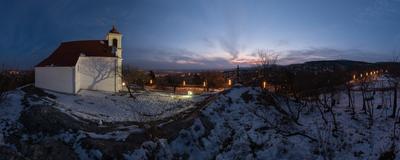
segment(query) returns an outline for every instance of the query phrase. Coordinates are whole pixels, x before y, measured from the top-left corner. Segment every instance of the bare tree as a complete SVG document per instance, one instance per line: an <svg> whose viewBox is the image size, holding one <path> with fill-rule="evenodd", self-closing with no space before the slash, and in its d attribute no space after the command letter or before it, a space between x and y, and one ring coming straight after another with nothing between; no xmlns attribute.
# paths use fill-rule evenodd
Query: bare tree
<svg viewBox="0 0 400 160"><path fill-rule="evenodd" d="M277 63L279 59L279 55L276 53L270 50L266 49L258 49L255 51L255 55L257 55L259 60L258 61L258 66L261 76L263 79L267 79L268 71L271 67Z"/></svg>
<svg viewBox="0 0 400 160"><path fill-rule="evenodd" d="M338 94L336 90L333 86L329 86L321 91L321 99L319 99L319 105L320 105L328 112L329 112L332 118L334 127L333 129L333 133L334 132L338 131L338 125L337 121L336 116L333 109L336 105L335 93L336 94ZM324 114L321 110L320 112L324 119Z"/></svg>
<svg viewBox="0 0 400 160"><path fill-rule="evenodd" d="M9 92L8 91L15 89L17 86L17 84L15 76L12 75L7 73L4 66L3 65L0 69L0 103L4 101L6 99Z"/></svg>
<svg viewBox="0 0 400 160"><path fill-rule="evenodd" d="M352 82L347 82L346 84L346 88L348 99L348 106L351 110L351 114L354 119L355 112L354 99L354 98L352 94L352 89L353 85Z"/></svg>
<svg viewBox="0 0 400 160"><path fill-rule="evenodd" d="M369 80L367 76L363 76L365 77L361 77L359 81L360 89L362 97L362 103L363 101L362 107L362 109L366 114L367 110L367 102L366 104L368 96L367 93L369 89L370 85Z"/></svg>
<svg viewBox="0 0 400 160"><path fill-rule="evenodd" d="M259 64L263 67L269 67L271 65L275 65L277 62L279 58L279 55L276 53L270 50L266 49L257 49L256 52L255 52L259 59Z"/></svg>
<svg viewBox="0 0 400 160"><path fill-rule="evenodd" d="M392 60L387 67L389 70L388 74L386 74L386 78L387 78L393 89L394 94L393 95L393 108L391 117L395 118L396 117L397 107L397 92L400 81L400 60L400 53L395 53L392 55L394 55Z"/></svg>
<svg viewBox="0 0 400 160"><path fill-rule="evenodd" d="M386 83L386 81L381 81L380 83L380 87L381 89L379 93L380 93L380 97L381 101L380 105L377 106L383 109L382 110L380 114L382 115L384 112L384 114L387 119L388 115L388 110L390 107L388 103L388 101L391 102L389 101L391 100L387 100L387 97L391 97L392 96L391 94L391 90L387 90L385 89Z"/></svg>
<svg viewBox="0 0 400 160"><path fill-rule="evenodd" d="M126 84L125 86L126 86L129 93L130 97L134 98L133 94L132 93L132 89L135 89L135 87L132 88L133 85L144 87L145 83L149 81L150 79L150 78L149 74L146 74L146 72L137 68L126 65L123 70L123 79Z"/></svg>
<svg viewBox="0 0 400 160"><path fill-rule="evenodd" d="M363 104L363 110L368 116L369 123L369 127L372 127L374 120L374 98L376 93L375 89L372 84L372 80L371 77L365 76L365 77L360 79L360 88L362 96ZM368 75L367 73L366 75Z"/></svg>

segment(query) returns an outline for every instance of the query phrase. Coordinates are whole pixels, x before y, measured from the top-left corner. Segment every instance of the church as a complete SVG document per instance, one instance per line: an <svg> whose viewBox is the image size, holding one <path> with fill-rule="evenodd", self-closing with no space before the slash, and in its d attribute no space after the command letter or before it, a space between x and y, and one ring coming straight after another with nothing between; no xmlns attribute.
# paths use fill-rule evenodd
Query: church
<svg viewBox="0 0 400 160"><path fill-rule="evenodd" d="M122 45L121 47L122 34L113 26L111 30L107 34L105 40L85 40L65 42L61 43L57 49L45 59L35 66L35 85L36 87L53 91L72 94L76 94L81 90L93 90L113 92L121 91L123 86L122 77Z"/></svg>

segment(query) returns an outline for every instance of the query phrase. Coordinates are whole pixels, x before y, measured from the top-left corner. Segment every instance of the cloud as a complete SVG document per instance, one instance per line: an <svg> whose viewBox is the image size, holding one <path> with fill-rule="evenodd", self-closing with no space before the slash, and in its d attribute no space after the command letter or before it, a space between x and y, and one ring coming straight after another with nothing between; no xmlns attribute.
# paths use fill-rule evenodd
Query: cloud
<svg viewBox="0 0 400 160"><path fill-rule="evenodd" d="M230 54L233 57L230 59L237 59L241 51L244 47L244 45L241 41L241 39L244 17L246 14L243 9L242 10L241 5L234 5L230 6L224 10L223 15L223 25L225 29L222 31L224 31L222 36L218 40L221 49Z"/></svg>
<svg viewBox="0 0 400 160"><path fill-rule="evenodd" d="M238 45L237 38L233 35L232 35L227 38L221 38L219 42L220 42L221 47L225 52L229 53L232 57L232 59L236 59L238 56L240 52L238 48L239 44Z"/></svg>
<svg viewBox="0 0 400 160"><path fill-rule="evenodd" d="M255 65L259 63L260 61L256 58L258 57L253 57L255 58L237 58L230 61L234 64L250 65Z"/></svg>
<svg viewBox="0 0 400 160"><path fill-rule="evenodd" d="M253 54L246 56L239 56L235 59L220 57L216 58L207 57L195 52L183 49L169 48L135 48L133 49L129 49L129 53L125 52L130 59L125 60L123 64L129 64L146 69L222 69L231 68L238 64L246 66L256 65L258 61L257 55ZM351 60L372 62L383 61L390 61L393 55L390 53L380 53L355 49L345 49L323 48L311 48L307 49L299 50L273 51L281 56L278 63L283 65L297 63L301 63L309 61L324 60L328 60L347 59Z"/></svg>
<svg viewBox="0 0 400 160"><path fill-rule="evenodd" d="M124 56L129 58L124 61L125 64L129 64L135 66L146 69L214 69L231 68L233 65L228 59L219 57L206 57L198 53L184 49L172 48L129 48Z"/></svg>

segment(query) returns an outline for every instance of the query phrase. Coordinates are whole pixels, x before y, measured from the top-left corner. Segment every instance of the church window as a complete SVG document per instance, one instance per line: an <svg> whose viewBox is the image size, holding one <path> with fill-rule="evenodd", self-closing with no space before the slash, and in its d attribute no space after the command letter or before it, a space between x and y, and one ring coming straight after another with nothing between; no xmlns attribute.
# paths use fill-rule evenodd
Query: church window
<svg viewBox="0 0 400 160"><path fill-rule="evenodd" d="M113 45L112 46L117 48L118 44L118 40L117 39L113 39L112 43L113 41Z"/></svg>

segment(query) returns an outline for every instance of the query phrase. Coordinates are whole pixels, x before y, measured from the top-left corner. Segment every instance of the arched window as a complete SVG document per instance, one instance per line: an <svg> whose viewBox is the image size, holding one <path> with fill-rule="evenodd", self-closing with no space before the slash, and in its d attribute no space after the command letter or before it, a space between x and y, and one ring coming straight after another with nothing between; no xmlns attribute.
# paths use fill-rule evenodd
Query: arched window
<svg viewBox="0 0 400 160"><path fill-rule="evenodd" d="M117 39L113 39L112 43L113 41L112 45L113 44L112 46L116 48L118 48L118 40Z"/></svg>

